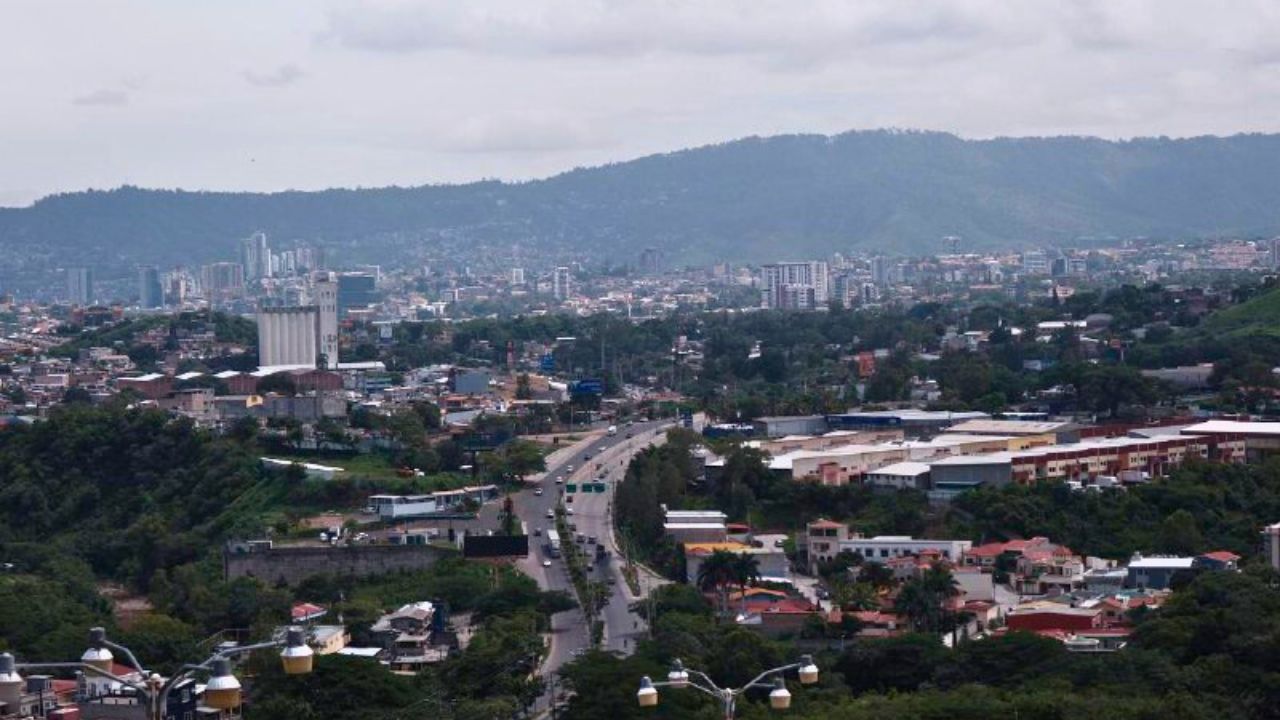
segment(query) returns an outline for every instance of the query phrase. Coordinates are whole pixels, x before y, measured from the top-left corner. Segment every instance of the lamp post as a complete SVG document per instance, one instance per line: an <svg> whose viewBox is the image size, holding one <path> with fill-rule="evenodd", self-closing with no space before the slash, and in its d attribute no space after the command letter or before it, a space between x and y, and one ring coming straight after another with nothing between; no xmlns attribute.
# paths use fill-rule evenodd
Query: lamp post
<svg viewBox="0 0 1280 720"><path fill-rule="evenodd" d="M17 670L76 669L100 677L106 678L138 692L147 700L149 717L153 720L164 720L169 695L173 688L197 673L209 673L210 679L206 685L205 704L220 710L232 710L241 704L243 687L231 671L231 658L261 649L282 648L281 659L286 674L297 675L311 672L314 652L306 643L303 629L291 626L283 639L265 642L218 651L199 664L187 664L167 680L147 671L128 648L110 641L103 628L97 627L90 630L89 647L78 662L18 663L10 653L0 653L0 686L6 686L6 682L18 677ZM144 680L139 682L115 675L112 671L114 660L113 650L123 653Z"/></svg>
<svg viewBox="0 0 1280 720"><path fill-rule="evenodd" d="M724 720L733 720L738 697L753 688L770 689L769 700L771 708L775 710L787 710L791 703L791 694L787 689L783 675L790 670L797 670L800 682L806 686L818 682L819 670L809 655L802 655L798 662L773 668L765 671L740 688L721 688L707 675L700 671L687 669L679 659L673 662L665 681L655 682L648 677L643 677L636 695L638 704L642 707L655 707L659 701L658 687L670 687L678 689L692 688L718 700L721 704Z"/></svg>

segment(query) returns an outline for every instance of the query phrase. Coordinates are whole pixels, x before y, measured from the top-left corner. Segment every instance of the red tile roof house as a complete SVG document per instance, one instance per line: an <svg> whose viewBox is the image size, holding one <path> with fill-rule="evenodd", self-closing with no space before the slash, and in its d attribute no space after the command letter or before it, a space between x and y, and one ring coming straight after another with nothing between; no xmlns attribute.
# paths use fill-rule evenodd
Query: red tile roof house
<svg viewBox="0 0 1280 720"><path fill-rule="evenodd" d="M1165 595L1122 596L1104 597L1099 604L1103 609L1103 616L1104 624L1112 627L1130 625L1129 611L1144 606L1154 610L1164 603Z"/></svg>
<svg viewBox="0 0 1280 720"><path fill-rule="evenodd" d="M1242 557L1228 551L1213 551L1215 552L1204 553L1197 557L1198 564L1212 570L1225 571L1234 571L1238 569L1238 562Z"/></svg>
<svg viewBox="0 0 1280 720"><path fill-rule="evenodd" d="M904 634L910 626L905 618L890 612L872 611L841 612L837 610L830 613L828 617L828 622L839 623L843 616L850 616L856 619L861 625L857 637L889 637Z"/></svg>
<svg viewBox="0 0 1280 720"><path fill-rule="evenodd" d="M799 634L811 617L823 617L823 610L805 598L793 597L784 592L759 588L749 588L743 598L741 593L730 594L730 607L736 608L738 615L737 624L757 630L766 635L779 636L790 634Z"/></svg>
<svg viewBox="0 0 1280 720"><path fill-rule="evenodd" d="M1011 630L1026 630L1030 631L1059 630L1075 632L1099 629L1104 626L1103 607L1085 608L1077 608L1045 602L1027 604L1013 608L1006 616L1006 625Z"/></svg>
<svg viewBox="0 0 1280 720"><path fill-rule="evenodd" d="M972 616L977 624L979 629L985 629L998 621L1000 617L1000 606L994 603L980 600L974 600L963 603L962 611Z"/></svg>

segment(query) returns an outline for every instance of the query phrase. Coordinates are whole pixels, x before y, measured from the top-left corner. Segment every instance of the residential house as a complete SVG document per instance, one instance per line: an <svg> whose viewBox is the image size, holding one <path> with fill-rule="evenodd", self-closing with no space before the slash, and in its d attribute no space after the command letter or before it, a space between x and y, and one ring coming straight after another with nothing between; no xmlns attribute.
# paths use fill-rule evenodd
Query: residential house
<svg viewBox="0 0 1280 720"><path fill-rule="evenodd" d="M448 647L432 644L435 627L436 609L432 602L422 601L404 605L394 612L381 617L370 627L370 633L382 643L391 669L400 672L418 672L424 665L441 662L448 657Z"/></svg>

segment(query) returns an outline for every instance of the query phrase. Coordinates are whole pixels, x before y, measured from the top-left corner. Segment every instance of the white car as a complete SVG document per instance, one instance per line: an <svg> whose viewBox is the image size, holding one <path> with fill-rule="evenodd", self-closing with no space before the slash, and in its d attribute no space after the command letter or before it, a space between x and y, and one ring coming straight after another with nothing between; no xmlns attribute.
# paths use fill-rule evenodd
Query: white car
<svg viewBox="0 0 1280 720"><path fill-rule="evenodd" d="M567 507L566 510L566 514L571 516L574 515L574 511L572 507Z"/></svg>
<svg viewBox="0 0 1280 720"><path fill-rule="evenodd" d="M546 518L549 519L554 519L555 515L553 510L549 509L546 513Z"/></svg>
<svg viewBox="0 0 1280 720"><path fill-rule="evenodd" d="M542 562L542 566L545 568L549 568L552 564L550 560L545 558Z"/></svg>
<svg viewBox="0 0 1280 720"><path fill-rule="evenodd" d="M564 479L562 475L556 477L555 482L558 485L563 483Z"/></svg>
<svg viewBox="0 0 1280 720"><path fill-rule="evenodd" d="M535 496L542 496L544 492L542 488L536 488L534 491Z"/></svg>

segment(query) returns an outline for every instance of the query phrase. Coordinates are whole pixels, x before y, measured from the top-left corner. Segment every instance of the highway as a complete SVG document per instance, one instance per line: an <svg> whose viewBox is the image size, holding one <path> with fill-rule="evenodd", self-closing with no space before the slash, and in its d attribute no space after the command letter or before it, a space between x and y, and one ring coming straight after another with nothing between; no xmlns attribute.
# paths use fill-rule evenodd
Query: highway
<svg viewBox="0 0 1280 720"><path fill-rule="evenodd" d="M663 433L672 424L668 419L619 427L616 437L598 431L572 446L557 450L548 457L547 470L541 477L530 481L527 488L511 496L516 513L537 536L530 537L530 557L517 563L517 567L536 581L542 589L574 593L563 559L546 558L544 547L546 529L555 527L554 519L547 517L561 500L565 485L596 481L604 473L606 493L575 493L565 508L573 508L573 515L567 518L583 536L596 538L610 554L609 563L595 566L591 576L600 582L614 577L609 603L602 614L605 625L605 648L624 653L634 650L634 637L646 630L643 620L630 612L631 596L620 571L621 555L615 543L610 515L614 484L620 481L632 456L648 445L665 439ZM589 645L590 639L585 614L579 609L553 615L551 643L540 674L548 678ZM641 582L646 589L656 583L651 577ZM551 560L551 567L542 567L543 559ZM575 542L574 537L564 537L563 543ZM590 556L594 556L594 547L587 547ZM556 478L563 478L563 483L557 485ZM544 708L545 696L539 704Z"/></svg>

